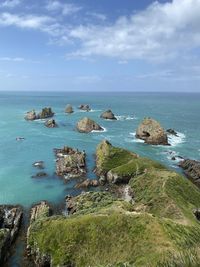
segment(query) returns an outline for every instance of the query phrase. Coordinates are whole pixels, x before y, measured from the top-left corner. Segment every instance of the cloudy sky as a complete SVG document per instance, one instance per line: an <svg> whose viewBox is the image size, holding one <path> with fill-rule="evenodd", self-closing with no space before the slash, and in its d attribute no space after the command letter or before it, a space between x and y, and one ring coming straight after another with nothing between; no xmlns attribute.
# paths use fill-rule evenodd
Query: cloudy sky
<svg viewBox="0 0 200 267"><path fill-rule="evenodd" d="M45 90L70 91L193 91L200 92L200 0L162 0L156 1L144 0L5 0L0 0L0 90L14 90L41 91Z"/></svg>

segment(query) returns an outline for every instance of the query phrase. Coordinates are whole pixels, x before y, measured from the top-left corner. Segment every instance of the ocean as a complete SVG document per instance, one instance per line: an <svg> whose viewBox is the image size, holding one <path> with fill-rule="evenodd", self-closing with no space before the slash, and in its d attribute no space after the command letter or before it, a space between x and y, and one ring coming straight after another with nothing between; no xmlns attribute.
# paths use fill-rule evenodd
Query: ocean
<svg viewBox="0 0 200 267"><path fill-rule="evenodd" d="M187 158L200 159L200 94L190 93L111 93L55 92L0 92L0 146L1 150L0 157L0 204L20 204L27 208L33 204L41 200L46 200L54 204L58 204L63 200L65 195L78 193L74 188L75 180L66 183L55 175L55 158L53 148L60 148L66 145L81 150L85 150L87 155L88 178L95 178L93 171L95 164L95 149L101 140L106 139L116 146L124 147L141 155L147 157L154 159L177 171L181 171L177 165L178 161L171 160L172 155L179 155ZM145 144L141 141L136 139L134 135L137 127L144 117L151 117L159 121L165 129L172 128L178 132L178 137L170 137L171 146L153 146ZM25 113L30 110L34 109L39 112L45 106L51 107L55 113L55 119L59 126L58 128L49 129L44 126L44 121L35 121L31 122L24 120ZM94 132L87 134L80 133L76 131L76 123L85 116L87 116L93 119L106 129L104 132ZM48 173L48 177L37 179L31 177L38 172L32 165L34 161L45 161L45 167L44 171ZM111 109L117 117L118 121L106 121L100 118L100 114L106 109ZM92 111L87 113L79 110L78 107L81 104L90 104ZM65 114L64 110L67 104L71 104L74 108L75 112L70 115ZM15 141L18 136L26 138L25 140Z"/></svg>

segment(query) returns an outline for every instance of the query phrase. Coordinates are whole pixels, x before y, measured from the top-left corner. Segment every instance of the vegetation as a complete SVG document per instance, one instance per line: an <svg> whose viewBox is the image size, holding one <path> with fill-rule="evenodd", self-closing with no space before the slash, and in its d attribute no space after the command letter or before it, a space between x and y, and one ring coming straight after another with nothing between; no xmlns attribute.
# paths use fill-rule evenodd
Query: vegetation
<svg viewBox="0 0 200 267"><path fill-rule="evenodd" d="M66 265L82 267L192 267L199 266L200 258L200 225L193 213L194 208L200 207L200 191L190 181L176 173L167 169L161 165L148 159L138 157L137 155L121 148L115 148L105 141L97 149L97 171L105 174L112 169L122 175L129 173L132 177L128 183L134 193L134 205L117 198L106 192L93 192L82 194L76 197L77 213L66 218L62 216L52 217L37 221L32 224L28 241L32 248L39 249L42 254L50 255L54 266L61 266Z"/></svg>

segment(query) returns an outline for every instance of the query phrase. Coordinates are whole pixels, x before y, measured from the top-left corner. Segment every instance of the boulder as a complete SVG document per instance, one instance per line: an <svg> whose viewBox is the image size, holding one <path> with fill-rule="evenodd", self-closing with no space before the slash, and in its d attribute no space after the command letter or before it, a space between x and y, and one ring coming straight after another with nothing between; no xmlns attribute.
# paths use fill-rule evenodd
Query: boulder
<svg viewBox="0 0 200 267"><path fill-rule="evenodd" d="M45 122L45 126L49 128L53 128L57 127L57 125L54 119L50 119Z"/></svg>
<svg viewBox="0 0 200 267"><path fill-rule="evenodd" d="M50 107L46 107L42 109L42 110L38 115L38 116L40 119L44 119L49 118L54 116L54 113Z"/></svg>
<svg viewBox="0 0 200 267"><path fill-rule="evenodd" d="M104 119L117 120L117 119L111 110L106 110L108 111L103 112L100 117Z"/></svg>
<svg viewBox="0 0 200 267"><path fill-rule="evenodd" d="M7 259L11 245L12 245L20 229L23 212L22 213L22 208L19 206L4 205L0 205L0 266L2 266L3 262Z"/></svg>
<svg viewBox="0 0 200 267"><path fill-rule="evenodd" d="M86 111L90 111L91 109L89 105L87 104L81 104L79 107L80 110Z"/></svg>
<svg viewBox="0 0 200 267"><path fill-rule="evenodd" d="M82 182L77 184L75 187L79 189L80 188L82 188L95 187L99 186L99 184L98 180L94 179L93 180L89 179L87 179Z"/></svg>
<svg viewBox="0 0 200 267"><path fill-rule="evenodd" d="M179 165L183 170L186 176L188 177L194 182L200 185L200 161L193 160L187 159L184 160L179 163Z"/></svg>
<svg viewBox="0 0 200 267"><path fill-rule="evenodd" d="M33 163L32 166L37 168L40 169L44 169L44 161L37 161Z"/></svg>
<svg viewBox="0 0 200 267"><path fill-rule="evenodd" d="M166 131L167 133L178 137L178 133L173 129L167 129Z"/></svg>
<svg viewBox="0 0 200 267"><path fill-rule="evenodd" d="M145 141L145 143L153 145L169 145L167 135L165 131L157 121L151 118L145 118L139 126L136 132L136 138L141 139Z"/></svg>
<svg viewBox="0 0 200 267"><path fill-rule="evenodd" d="M62 149L55 149L56 159L56 174L65 178L66 179L77 177L85 176L86 172L86 164L85 159L86 155L84 151L82 152L79 151L75 149L69 147L65 147Z"/></svg>
<svg viewBox="0 0 200 267"><path fill-rule="evenodd" d="M86 117L82 119L77 123L77 130L82 133L88 133L94 131L103 131L103 128L98 124L96 122L89 118Z"/></svg>
<svg viewBox="0 0 200 267"><path fill-rule="evenodd" d="M35 120L37 119L37 116L35 110L31 110L33 111L28 111L25 116L25 120L32 120L30 121Z"/></svg>
<svg viewBox="0 0 200 267"><path fill-rule="evenodd" d="M71 105L67 105L65 109L65 113L69 113L69 114L74 112L73 109Z"/></svg>

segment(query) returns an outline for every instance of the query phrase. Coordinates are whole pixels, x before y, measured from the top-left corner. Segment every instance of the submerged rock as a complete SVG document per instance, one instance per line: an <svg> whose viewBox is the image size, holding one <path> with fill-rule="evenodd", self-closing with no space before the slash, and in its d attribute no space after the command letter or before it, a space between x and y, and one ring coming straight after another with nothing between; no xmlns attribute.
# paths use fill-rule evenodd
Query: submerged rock
<svg viewBox="0 0 200 267"><path fill-rule="evenodd" d="M25 116L25 118L24 116L25 120L36 120L38 118L36 114L35 110L31 110L33 111L28 111Z"/></svg>
<svg viewBox="0 0 200 267"><path fill-rule="evenodd" d="M0 205L0 266L7 259L9 252L11 246L14 241L20 229L23 212L22 213L22 208L19 206L4 205Z"/></svg>
<svg viewBox="0 0 200 267"><path fill-rule="evenodd" d="M167 129L166 131L167 133L178 137L178 133L173 129Z"/></svg>
<svg viewBox="0 0 200 267"><path fill-rule="evenodd" d="M103 131L103 128L93 120L89 118L86 117L82 119L77 123L77 130L82 133L88 133L94 131Z"/></svg>
<svg viewBox="0 0 200 267"><path fill-rule="evenodd" d="M190 178L193 182L198 183L200 186L200 161L193 160L187 159L184 160L179 163L179 166L183 169L186 176Z"/></svg>
<svg viewBox="0 0 200 267"><path fill-rule="evenodd" d="M33 163L32 166L37 168L40 169L44 169L44 161L37 161Z"/></svg>
<svg viewBox="0 0 200 267"><path fill-rule="evenodd" d="M81 104L79 107L80 110L86 111L90 111L91 109L89 105L87 104Z"/></svg>
<svg viewBox="0 0 200 267"><path fill-rule="evenodd" d="M45 126L49 128L53 128L57 127L57 124L54 119L50 119L45 122Z"/></svg>
<svg viewBox="0 0 200 267"><path fill-rule="evenodd" d="M86 164L85 159L86 155L85 152L81 152L75 149L69 147L65 147L62 149L55 149L56 159L56 173L58 176L62 176L66 179L70 178L77 177L85 176L86 172Z"/></svg>
<svg viewBox="0 0 200 267"><path fill-rule="evenodd" d="M145 143L153 145L169 145L168 140L167 133L166 135L165 131L157 121L151 118L145 118L139 126L136 132L136 138L141 139L145 141Z"/></svg>
<svg viewBox="0 0 200 267"><path fill-rule="evenodd" d="M69 114L74 112L73 109L74 108L70 105L67 105L65 109L65 113L69 113Z"/></svg>
<svg viewBox="0 0 200 267"><path fill-rule="evenodd" d="M117 119L111 110L108 110L104 112L99 116L104 119L117 120Z"/></svg>
<svg viewBox="0 0 200 267"><path fill-rule="evenodd" d="M46 177L49 175L45 172L38 172L37 174L32 176L32 178L39 178Z"/></svg>
<svg viewBox="0 0 200 267"><path fill-rule="evenodd" d="M79 189L80 188L84 188L95 187L99 186L99 184L98 180L94 179L90 180L92 179L87 179L82 182L77 184L75 187Z"/></svg>

